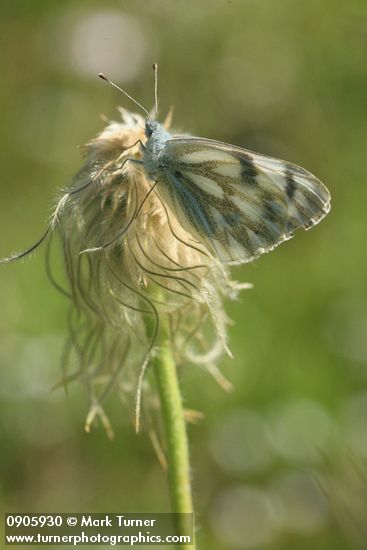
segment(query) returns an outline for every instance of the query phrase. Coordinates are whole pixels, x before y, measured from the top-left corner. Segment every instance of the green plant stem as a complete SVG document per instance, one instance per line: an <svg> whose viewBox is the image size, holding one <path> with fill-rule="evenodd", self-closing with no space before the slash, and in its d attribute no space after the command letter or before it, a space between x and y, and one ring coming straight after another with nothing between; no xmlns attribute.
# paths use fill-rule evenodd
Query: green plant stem
<svg viewBox="0 0 367 550"><path fill-rule="evenodd" d="M171 348L171 342L169 337L168 328L161 318L160 332L158 337L159 353L154 360L153 365L157 382L162 411L163 420L166 434L168 471L170 494L173 512L183 514L193 512L190 477L190 466L187 434L181 395L178 380L176 367ZM177 524L178 532L183 532L183 525ZM195 545L189 547L194 549Z"/></svg>

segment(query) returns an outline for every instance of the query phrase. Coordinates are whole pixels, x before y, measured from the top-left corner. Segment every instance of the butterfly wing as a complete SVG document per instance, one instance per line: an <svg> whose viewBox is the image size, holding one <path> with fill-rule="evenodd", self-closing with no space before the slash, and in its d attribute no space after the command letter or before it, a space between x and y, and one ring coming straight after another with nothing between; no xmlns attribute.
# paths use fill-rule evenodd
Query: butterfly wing
<svg viewBox="0 0 367 550"><path fill-rule="evenodd" d="M330 210L330 196L328 190L317 178L307 171L290 163L209 139L173 137L166 142L160 158L162 181L157 187L158 193L160 188L183 226L211 249L223 262L238 263L248 262L293 236L293 232L300 227L308 229L319 222Z"/></svg>

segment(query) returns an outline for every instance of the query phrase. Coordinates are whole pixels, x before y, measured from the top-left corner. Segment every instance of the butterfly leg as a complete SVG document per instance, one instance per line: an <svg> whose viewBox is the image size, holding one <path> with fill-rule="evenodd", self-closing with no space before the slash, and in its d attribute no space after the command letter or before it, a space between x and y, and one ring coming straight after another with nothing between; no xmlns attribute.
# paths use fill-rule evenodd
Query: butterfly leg
<svg viewBox="0 0 367 550"><path fill-rule="evenodd" d="M145 163L141 160L130 157L127 157L123 162L120 167L121 170L125 164L129 161L135 164L142 165Z"/></svg>
<svg viewBox="0 0 367 550"><path fill-rule="evenodd" d="M138 139L133 145L128 148L128 149L137 145L138 143L139 145L143 150L144 152L145 150L145 146L141 140L142 139Z"/></svg>
<svg viewBox="0 0 367 550"><path fill-rule="evenodd" d="M145 150L145 146L141 140L142 139L139 139L130 146L125 149L124 153L130 149L134 148L135 146L139 144L139 145L144 152Z"/></svg>
<svg viewBox="0 0 367 550"><path fill-rule="evenodd" d="M138 140L131 145L132 146L127 147L119 158L123 157L123 156L126 152L127 151L133 148L137 145L139 144L139 145L145 152L145 147L143 143L139 138ZM124 159L123 163L121 164L120 169L122 169L124 165L128 160L137 164L143 164L143 161L140 160L132 157L127 157L129 158ZM117 163L118 161L120 159L117 159Z"/></svg>
<svg viewBox="0 0 367 550"><path fill-rule="evenodd" d="M156 180L145 196L138 209L137 209L136 213L134 217L137 218L142 208L149 196L151 194L158 182L158 180Z"/></svg>

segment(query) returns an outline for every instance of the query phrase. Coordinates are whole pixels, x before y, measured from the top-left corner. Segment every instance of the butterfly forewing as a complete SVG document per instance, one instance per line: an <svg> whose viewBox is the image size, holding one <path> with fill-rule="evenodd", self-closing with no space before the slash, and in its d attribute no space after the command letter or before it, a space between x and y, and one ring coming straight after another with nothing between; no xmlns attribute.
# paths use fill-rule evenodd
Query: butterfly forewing
<svg viewBox="0 0 367 550"><path fill-rule="evenodd" d="M158 186L169 201L182 225L210 248L222 261L235 263L248 262L293 236L293 231L301 227L308 229L320 221L330 209L330 196L325 186L309 172L293 164L216 141L199 138L174 138L166 141L161 157L163 187Z"/></svg>

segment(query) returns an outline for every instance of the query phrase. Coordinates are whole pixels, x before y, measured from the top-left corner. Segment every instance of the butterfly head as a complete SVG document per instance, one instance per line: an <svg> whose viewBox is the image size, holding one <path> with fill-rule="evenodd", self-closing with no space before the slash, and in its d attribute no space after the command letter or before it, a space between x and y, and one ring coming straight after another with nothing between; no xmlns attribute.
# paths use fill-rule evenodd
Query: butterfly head
<svg viewBox="0 0 367 550"><path fill-rule="evenodd" d="M148 118L146 119L145 128L145 133L148 139L152 136L152 135L158 128L159 127L159 123L157 121L150 118Z"/></svg>

